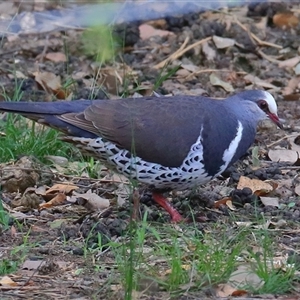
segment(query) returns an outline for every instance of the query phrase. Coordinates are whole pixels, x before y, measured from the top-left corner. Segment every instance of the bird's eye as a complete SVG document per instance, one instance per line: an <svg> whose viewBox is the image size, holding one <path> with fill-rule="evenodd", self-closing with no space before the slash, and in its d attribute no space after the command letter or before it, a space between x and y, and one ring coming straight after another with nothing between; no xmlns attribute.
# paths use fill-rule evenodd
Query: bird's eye
<svg viewBox="0 0 300 300"><path fill-rule="evenodd" d="M268 111L268 105L266 101L262 100L261 99L258 103L259 107L264 111Z"/></svg>

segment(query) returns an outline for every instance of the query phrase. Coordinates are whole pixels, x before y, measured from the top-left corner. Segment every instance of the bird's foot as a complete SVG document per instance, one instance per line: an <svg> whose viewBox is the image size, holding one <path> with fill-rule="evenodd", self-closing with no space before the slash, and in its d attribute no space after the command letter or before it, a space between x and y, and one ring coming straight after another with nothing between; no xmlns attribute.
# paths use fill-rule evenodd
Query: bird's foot
<svg viewBox="0 0 300 300"><path fill-rule="evenodd" d="M172 206L168 200L159 193L153 192L152 191L152 196L153 200L166 210L170 215L171 219L171 222L176 223L182 222L186 222L186 221L176 209Z"/></svg>

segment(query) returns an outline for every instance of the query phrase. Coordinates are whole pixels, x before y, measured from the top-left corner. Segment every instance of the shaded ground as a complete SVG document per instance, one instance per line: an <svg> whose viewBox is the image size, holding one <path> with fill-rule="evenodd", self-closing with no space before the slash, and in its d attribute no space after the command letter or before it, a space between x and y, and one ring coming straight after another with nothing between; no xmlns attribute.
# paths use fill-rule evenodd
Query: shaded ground
<svg viewBox="0 0 300 300"><path fill-rule="evenodd" d="M229 236L234 235L235 222L257 222L258 218L271 219L270 234L275 236L279 253L298 255L300 206L298 190L298 158L289 158L297 152L299 126L297 122L300 112L298 103L300 83L299 74L300 29L298 16L300 8L296 5L292 6L266 3L249 7L170 18L149 23L154 29L164 30L151 33L151 27L140 27L140 34L145 39L139 38L139 24L130 24L125 30L122 26L114 29L120 39L126 37L125 47L119 49L113 64L102 65L94 61L94 48L86 47L89 37L82 40L82 32L70 31L54 34L10 37L2 41L0 69L3 89L2 99L14 98L16 86L22 91L22 100L50 101L54 98L64 99L117 97L121 95L148 94L154 89L163 95L178 94L208 95L219 98L225 97L232 92L245 89L260 88L270 91L277 99L279 115L285 120L285 130L281 131L268 123L263 124L259 130L256 143L246 156L217 179L196 191L179 193L170 195L173 204L183 215L197 221L196 226L199 230L216 234L221 231ZM21 221L22 230L9 220L9 229L0 232L0 251L9 264L24 255L25 265L19 267L12 278L19 285L1 289L1 299L43 299L97 299L124 298L123 290L120 286L120 272L114 256L106 246L94 251L86 249L95 249L101 235L101 245L106 245L108 241L126 240L132 201L127 201L120 207L116 204L124 201L128 194L124 177L117 179L104 169L99 173L102 180L96 181L88 178L62 175L61 169L55 169L59 172L48 178L41 178L38 185L70 182L79 188L75 191L84 194L89 190L112 202L102 213L90 212L89 201L79 196L73 202L64 198L59 206L51 205L40 210L41 196L34 189L28 198L15 199L16 194L1 174L2 199L6 209ZM262 202L258 197L264 195L259 187L255 196L248 190L236 190L241 175L263 181L270 179L278 186L267 195L277 202ZM141 195L140 217L146 213L154 228L159 228L169 221L169 217L152 203L151 199L142 186L139 190ZM166 299L170 294L154 284L148 293L138 295L138 299ZM205 287L202 291L182 293L177 299L189 299L211 297L210 293ZM269 151L278 149L295 151L278 153L281 164L271 160ZM20 168L40 169L43 167L22 162ZM226 200L221 202L216 201L230 195L235 209ZM18 250L25 240L30 251ZM162 68L166 59L170 65L162 72ZM161 85L157 84L162 74L166 76ZM17 211L22 211L25 215L16 215ZM183 232L190 230L181 225ZM217 40L215 36L229 39ZM108 281L113 273L114 280ZM295 294L298 287L290 293Z"/></svg>

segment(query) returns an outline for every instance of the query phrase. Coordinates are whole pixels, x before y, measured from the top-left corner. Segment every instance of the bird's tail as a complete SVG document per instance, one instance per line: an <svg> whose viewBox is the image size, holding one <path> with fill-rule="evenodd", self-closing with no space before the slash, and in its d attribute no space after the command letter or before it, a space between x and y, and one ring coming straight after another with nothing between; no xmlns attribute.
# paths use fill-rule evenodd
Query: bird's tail
<svg viewBox="0 0 300 300"><path fill-rule="evenodd" d="M80 136L84 136L88 138L92 138L95 137L95 134L82 131L84 130L66 122L60 118L61 115L69 113L80 113L84 111L86 107L92 104L92 100L78 100L76 101L68 101L46 102L0 102L0 112L6 112L19 114L34 121L59 130L69 135Z"/></svg>

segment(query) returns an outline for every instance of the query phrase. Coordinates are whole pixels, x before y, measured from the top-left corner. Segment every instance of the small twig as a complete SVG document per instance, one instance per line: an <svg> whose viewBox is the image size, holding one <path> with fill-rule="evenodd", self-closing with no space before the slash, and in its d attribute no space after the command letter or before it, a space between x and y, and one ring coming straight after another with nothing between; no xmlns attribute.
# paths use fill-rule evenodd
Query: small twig
<svg viewBox="0 0 300 300"><path fill-rule="evenodd" d="M23 286L20 286L20 290L21 289L26 286L28 285L28 284L36 274L38 274L39 271L44 262L46 263L46 261L44 258L35 270L34 270L27 280L28 281L23 282L25 283L21 285Z"/></svg>
<svg viewBox="0 0 300 300"><path fill-rule="evenodd" d="M46 35L46 42L44 46L43 51L38 55L37 59L39 59L39 62L43 62L49 47L49 35Z"/></svg>
<svg viewBox="0 0 300 300"><path fill-rule="evenodd" d="M253 39L261 46L266 46L273 47L278 49L282 49L283 47L279 45L272 43L264 41L263 41L253 33L244 25L235 17L234 20L236 23L238 25L245 31L249 34L249 36Z"/></svg>
<svg viewBox="0 0 300 300"><path fill-rule="evenodd" d="M273 63L280 63L280 61L267 55L260 50L256 50L258 51L256 52L264 58Z"/></svg>
<svg viewBox="0 0 300 300"><path fill-rule="evenodd" d="M131 216L131 220L138 221L139 219L139 215L140 199L140 195L137 189L134 189L132 194L133 202L133 207Z"/></svg>
<svg viewBox="0 0 300 300"><path fill-rule="evenodd" d="M272 144L267 145L267 148L269 148L277 144L278 143L279 143L284 140L292 137L296 135L294 134L292 135L286 135L278 140L274 142L270 143Z"/></svg>
<svg viewBox="0 0 300 300"><path fill-rule="evenodd" d="M191 45L185 48L185 47L189 40L189 38L187 37L182 45L179 49L166 59L153 67L156 69L158 69L164 67L167 63L171 62L180 57L185 53L190 50L210 40L211 40L212 37L208 37L199 41L198 41Z"/></svg>
<svg viewBox="0 0 300 300"><path fill-rule="evenodd" d="M227 69L223 70L217 69L203 69L205 70L201 70L195 71L185 77L185 79L190 79L192 76L197 75L202 73L219 72L232 72L232 71ZM241 71L239 72L235 72L236 74L241 75L246 75L249 73Z"/></svg>

